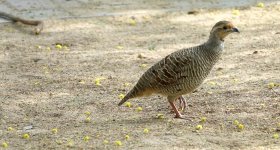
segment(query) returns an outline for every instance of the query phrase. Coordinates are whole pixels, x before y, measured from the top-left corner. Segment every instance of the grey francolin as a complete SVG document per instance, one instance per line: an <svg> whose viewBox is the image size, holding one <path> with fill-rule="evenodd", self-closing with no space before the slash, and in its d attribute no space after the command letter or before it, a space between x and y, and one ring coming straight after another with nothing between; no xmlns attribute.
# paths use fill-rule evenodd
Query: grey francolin
<svg viewBox="0 0 280 150"><path fill-rule="evenodd" d="M186 107L186 102L182 95L187 94L192 92L199 86L200 86L211 70L215 64L219 59L224 48L224 41L225 37L231 33L239 32L237 28L235 28L231 22L227 21L220 21L215 24L210 33L208 41L198 46L193 47L179 50L170 54L154 65L145 72L141 77L137 83L129 93L120 101L118 105L121 105L129 99L141 96L147 96L156 93L166 96L171 106L175 113L175 118L182 118L181 114L178 110L174 103L178 99L180 102L183 111Z"/></svg>

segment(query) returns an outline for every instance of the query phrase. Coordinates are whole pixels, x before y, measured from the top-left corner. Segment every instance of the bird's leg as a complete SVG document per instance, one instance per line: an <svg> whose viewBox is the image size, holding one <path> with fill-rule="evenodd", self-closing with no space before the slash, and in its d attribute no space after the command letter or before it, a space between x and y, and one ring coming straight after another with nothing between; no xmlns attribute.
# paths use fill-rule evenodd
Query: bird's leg
<svg viewBox="0 0 280 150"><path fill-rule="evenodd" d="M181 96L178 98L179 102L179 107L180 105L179 110L181 110L183 112L186 108L187 106L185 98L182 96ZM174 110L175 109L171 108L171 112L174 112Z"/></svg>
<svg viewBox="0 0 280 150"><path fill-rule="evenodd" d="M186 109L187 105L185 98L182 96L181 96L177 99L179 99L180 105L179 109L183 111Z"/></svg>
<svg viewBox="0 0 280 150"><path fill-rule="evenodd" d="M175 114L175 118L182 118L182 115L181 114L176 107L174 103L175 102L171 102L169 101L170 104L176 115Z"/></svg>
<svg viewBox="0 0 280 150"><path fill-rule="evenodd" d="M175 118L183 118L181 114L176 107L174 103L175 101L174 102L174 97L172 97L168 96L168 100L170 104L176 115L175 114Z"/></svg>

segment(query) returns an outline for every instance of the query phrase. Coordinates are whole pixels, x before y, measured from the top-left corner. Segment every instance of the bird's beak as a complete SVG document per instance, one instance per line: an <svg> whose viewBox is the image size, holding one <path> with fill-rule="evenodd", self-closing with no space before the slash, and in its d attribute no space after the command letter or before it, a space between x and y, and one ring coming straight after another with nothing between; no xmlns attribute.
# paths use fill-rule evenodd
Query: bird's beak
<svg viewBox="0 0 280 150"><path fill-rule="evenodd" d="M233 29L232 27L232 32L236 32L239 33L239 30L238 29L234 27Z"/></svg>

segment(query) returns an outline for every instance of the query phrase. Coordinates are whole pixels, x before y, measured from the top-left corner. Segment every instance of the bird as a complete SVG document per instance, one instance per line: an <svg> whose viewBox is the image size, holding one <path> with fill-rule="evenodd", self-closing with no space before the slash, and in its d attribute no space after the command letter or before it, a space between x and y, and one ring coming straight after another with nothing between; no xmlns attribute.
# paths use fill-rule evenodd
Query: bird
<svg viewBox="0 0 280 150"><path fill-rule="evenodd" d="M21 22L23 24L37 26L35 29L35 34L40 34L43 29L44 24L43 21L39 20L29 20L18 17L4 12L0 12L0 18L5 18L3 19L9 20L15 22Z"/></svg>
<svg viewBox="0 0 280 150"><path fill-rule="evenodd" d="M210 32L210 36L206 42L200 45L188 48L184 48L176 51L168 55L148 69L140 78L136 84L117 105L120 106L128 100L137 97L148 96L152 94L159 94L167 97L168 102L175 113L175 118L184 118L175 105L175 101L179 99L180 105L183 111L187 106L186 101L182 95L191 93L195 90L201 85L216 63L219 60L224 49L224 40L229 34L234 33L239 33L239 30L234 26L232 22L228 21L220 21L215 24Z"/></svg>

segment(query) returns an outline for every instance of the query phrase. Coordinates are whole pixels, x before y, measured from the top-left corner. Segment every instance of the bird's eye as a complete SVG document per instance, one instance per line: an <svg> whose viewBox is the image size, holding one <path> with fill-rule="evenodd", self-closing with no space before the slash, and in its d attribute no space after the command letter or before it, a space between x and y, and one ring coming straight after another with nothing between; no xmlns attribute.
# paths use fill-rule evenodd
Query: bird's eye
<svg viewBox="0 0 280 150"><path fill-rule="evenodd" d="M226 30L227 28L227 26L224 26L223 29Z"/></svg>

